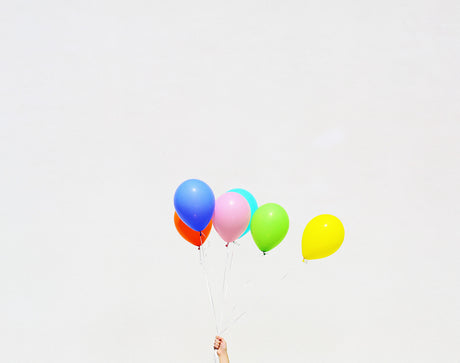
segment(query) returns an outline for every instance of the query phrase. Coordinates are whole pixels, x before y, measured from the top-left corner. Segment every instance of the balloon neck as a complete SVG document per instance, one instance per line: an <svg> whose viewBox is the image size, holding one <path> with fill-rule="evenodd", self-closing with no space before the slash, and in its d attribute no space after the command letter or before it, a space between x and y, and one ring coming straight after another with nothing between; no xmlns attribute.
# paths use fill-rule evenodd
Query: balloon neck
<svg viewBox="0 0 460 363"><path fill-rule="evenodd" d="M308 260L304 258L303 261L303 263L307 263L308 261Z"/></svg>

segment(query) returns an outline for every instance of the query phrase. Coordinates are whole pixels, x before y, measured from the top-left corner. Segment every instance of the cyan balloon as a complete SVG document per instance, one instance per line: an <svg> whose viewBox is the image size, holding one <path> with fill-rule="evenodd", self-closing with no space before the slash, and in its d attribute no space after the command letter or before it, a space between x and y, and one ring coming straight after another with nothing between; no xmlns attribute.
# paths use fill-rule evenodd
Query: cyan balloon
<svg viewBox="0 0 460 363"><path fill-rule="evenodd" d="M200 180L194 179L189 179L182 183L177 189L174 196L174 205L177 213L180 218L187 226L196 231L203 231L211 220L214 212L215 204L215 199L213 191L207 184Z"/></svg>
<svg viewBox="0 0 460 363"><path fill-rule="evenodd" d="M235 192L240 194L246 199L249 204L251 211L251 219L258 207L257 201L251 193L244 189L238 188L234 188L236 189L229 190L229 192ZM250 231L250 222L247 228L239 238L243 237L246 234Z"/></svg>

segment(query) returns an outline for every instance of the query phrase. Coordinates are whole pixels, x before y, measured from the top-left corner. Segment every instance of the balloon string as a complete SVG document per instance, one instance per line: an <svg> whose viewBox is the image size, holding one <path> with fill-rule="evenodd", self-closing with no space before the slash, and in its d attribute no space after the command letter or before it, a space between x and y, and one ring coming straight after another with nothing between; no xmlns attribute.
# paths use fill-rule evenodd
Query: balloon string
<svg viewBox="0 0 460 363"><path fill-rule="evenodd" d="M225 333L237 323L247 312L252 310L255 306L248 306L245 311L244 311L230 322L223 330L221 334ZM298 269L298 264L294 264L282 275L276 280L275 281L275 285L279 284L280 283L288 277L293 271ZM256 290L259 292L256 295L256 296L265 289L264 288L260 288ZM237 309L237 305L236 304L233 310ZM251 279L248 283L252 283ZM254 299L253 303L257 302Z"/></svg>
<svg viewBox="0 0 460 363"><path fill-rule="evenodd" d="M279 280L278 282L285 280L286 278L287 277L292 274L293 271L298 269L298 267L296 267L300 264L296 263L298 264L294 264L289 268L286 271ZM307 260L304 259L303 262L305 264L307 264Z"/></svg>
<svg viewBox="0 0 460 363"><path fill-rule="evenodd" d="M215 323L216 327L216 329L217 335L219 330L218 327L216 311L214 301L212 294L209 280L208 275L208 270L207 272L205 257L206 259L204 248L200 248L199 250L200 254L200 263L203 269L204 274L206 282L208 293L211 305ZM200 235L200 239L201 241L201 237Z"/></svg>
<svg viewBox="0 0 460 363"><path fill-rule="evenodd" d="M221 334L223 334L222 335L228 331L229 329L235 325L237 321L241 319L247 312L245 311L242 313L237 317L231 321L225 329L224 328Z"/></svg>
<svg viewBox="0 0 460 363"><path fill-rule="evenodd" d="M227 295L228 287L228 278L231 268L232 261L233 257L233 247L230 246L234 243L229 243L227 246L226 262L225 265L223 281L222 290L222 303L221 308L220 327L223 327L224 313L225 304Z"/></svg>
<svg viewBox="0 0 460 363"><path fill-rule="evenodd" d="M202 235L206 237L204 233L200 231L200 245L199 249L200 253L200 262L202 265L206 281L208 293L210 300L212 308L215 323L216 327L216 332L218 332L217 318L216 309L214 304L214 300L212 294L210 286L208 274L205 263L207 255L206 253L207 247L203 245ZM213 347L213 352L212 352L214 360L214 363L218 363L219 359L217 353L217 352Z"/></svg>

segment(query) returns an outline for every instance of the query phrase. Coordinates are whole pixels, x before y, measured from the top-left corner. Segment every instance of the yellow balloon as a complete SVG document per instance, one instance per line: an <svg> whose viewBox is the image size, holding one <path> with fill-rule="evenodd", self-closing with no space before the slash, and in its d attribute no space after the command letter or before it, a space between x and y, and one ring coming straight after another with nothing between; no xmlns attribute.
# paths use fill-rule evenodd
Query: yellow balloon
<svg viewBox="0 0 460 363"><path fill-rule="evenodd" d="M302 238L302 253L305 260L310 260L323 258L329 256L338 250L343 243L345 232L342 222L336 217L332 215L324 214L312 219L307 225L304 230Z"/></svg>

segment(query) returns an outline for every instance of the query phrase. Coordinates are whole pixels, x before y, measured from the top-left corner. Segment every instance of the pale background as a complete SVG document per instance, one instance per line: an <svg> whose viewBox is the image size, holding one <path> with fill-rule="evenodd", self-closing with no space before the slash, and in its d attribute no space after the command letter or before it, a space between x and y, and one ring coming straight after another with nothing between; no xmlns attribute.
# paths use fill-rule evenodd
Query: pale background
<svg viewBox="0 0 460 363"><path fill-rule="evenodd" d="M236 249L229 292L239 311L251 308L227 333L231 362L460 362L459 222L460 4L457 0L322 1L113 1L1 1L0 10L0 362L91 362L211 362L215 326L197 250L178 236L173 223L173 195L178 184L191 177L205 180L217 195L237 186L251 191L260 203L277 202L287 210L292 224L286 240L263 259L247 235ZM300 238L307 221L322 212L339 216L346 228L345 244L334 256L305 265L301 263ZM210 278L218 287L225 249L215 230L207 243L216 271Z"/></svg>

